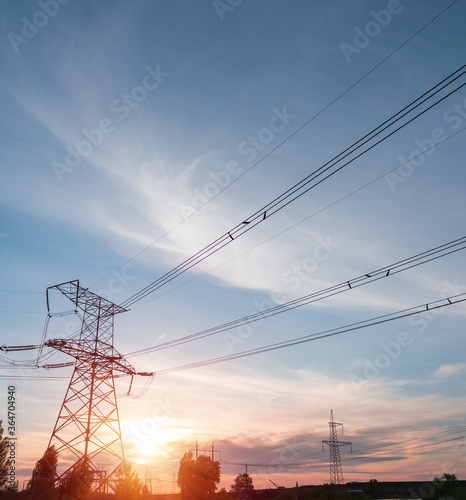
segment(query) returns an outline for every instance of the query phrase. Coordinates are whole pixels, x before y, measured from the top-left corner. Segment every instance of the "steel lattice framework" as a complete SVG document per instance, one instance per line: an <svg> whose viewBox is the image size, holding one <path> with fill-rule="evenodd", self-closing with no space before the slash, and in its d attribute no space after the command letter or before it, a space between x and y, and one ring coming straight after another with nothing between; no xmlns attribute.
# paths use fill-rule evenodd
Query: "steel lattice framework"
<svg viewBox="0 0 466 500"><path fill-rule="evenodd" d="M329 440L322 440L322 448L324 443L328 445L330 450L330 484L343 484L343 477L340 453L340 446L349 445L353 446L351 442L338 441L337 427L342 425L342 435L343 433L343 424L335 422L333 413L332 409L330 413L329 430Z"/></svg>
<svg viewBox="0 0 466 500"><path fill-rule="evenodd" d="M150 376L150 373L138 373L113 346L114 320L115 314L125 312L125 309L79 286L79 280L74 280L47 288L47 306L50 313L49 291L58 291L74 303L77 311L82 313L82 323L79 340L65 339L51 339L44 344L76 358L74 370L53 430L48 447L54 445L59 454L72 464L62 473L57 475L54 485L60 485L65 477L73 468L86 461L94 477L93 490L106 491L117 468L124 463L124 454L114 380L114 371L130 375ZM112 470L109 475L103 474L96 460L112 463ZM33 488L33 498L42 498L45 494L42 487L36 489L41 492L39 496L34 496L34 490L41 478L40 474Z"/></svg>

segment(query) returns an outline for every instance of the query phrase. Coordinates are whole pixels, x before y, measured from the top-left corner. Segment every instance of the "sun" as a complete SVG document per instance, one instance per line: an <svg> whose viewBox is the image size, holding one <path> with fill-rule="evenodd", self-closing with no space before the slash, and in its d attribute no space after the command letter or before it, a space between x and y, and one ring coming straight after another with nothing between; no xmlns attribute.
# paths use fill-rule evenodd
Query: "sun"
<svg viewBox="0 0 466 500"><path fill-rule="evenodd" d="M152 439L138 444L139 446L138 453L146 457L157 455L164 454L164 451L160 449L162 443L162 439Z"/></svg>
<svg viewBox="0 0 466 500"><path fill-rule="evenodd" d="M151 419L143 419L141 420L131 420L122 425L123 442L125 450L125 454L132 460L140 462L146 461L156 457L160 458L160 455L166 455L169 447L169 442L175 438L170 432L158 423Z"/></svg>

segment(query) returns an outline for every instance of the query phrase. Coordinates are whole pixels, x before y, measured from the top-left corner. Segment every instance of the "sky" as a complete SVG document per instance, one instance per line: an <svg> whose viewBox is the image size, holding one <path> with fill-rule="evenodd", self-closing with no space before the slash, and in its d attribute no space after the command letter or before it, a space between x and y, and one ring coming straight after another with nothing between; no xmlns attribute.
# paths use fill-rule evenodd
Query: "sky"
<svg viewBox="0 0 466 500"><path fill-rule="evenodd" d="M0 63L0 259L1 345L40 345L47 312L45 288L71 280L118 305L248 218L464 65L466 3L462 0L331 0L324 2L262 0L130 1L25 0L5 6L1 22ZM247 467L256 487L288 486L329 482L328 446L322 452L322 440L328 440L330 409L345 428L342 438L353 445L341 447L344 481L390 480L427 481L448 471L466 479L464 360L466 308L461 304L249 357L157 375L144 396L118 398L125 453L142 476L151 468L156 491L172 492L180 458L197 444L221 460L222 486L228 488ZM126 354L204 330L352 279L464 236L466 91L463 87L260 224L115 318L114 344L119 353ZM127 359L139 371L161 371L309 335L466 293L463 250L399 274L254 323L202 339ZM23 482L47 447L73 368L31 369L19 366L37 355L36 351L3 353L0 383L0 417L6 422L8 386L15 385L18 480ZM78 316L52 317L45 339L65 337L80 328ZM129 378L117 379L118 395L126 395ZM73 304L56 300L54 313L70 310ZM135 377L131 395L137 395L147 381ZM68 362L73 359L56 351L49 362ZM462 76L451 90L465 83Z"/></svg>

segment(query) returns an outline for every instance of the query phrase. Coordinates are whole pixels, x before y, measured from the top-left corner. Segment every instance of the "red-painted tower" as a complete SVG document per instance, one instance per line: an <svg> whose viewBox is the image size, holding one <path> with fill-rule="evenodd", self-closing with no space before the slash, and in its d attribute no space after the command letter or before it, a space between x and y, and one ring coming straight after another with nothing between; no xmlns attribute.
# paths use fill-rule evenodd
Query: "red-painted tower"
<svg viewBox="0 0 466 500"><path fill-rule="evenodd" d="M47 288L47 306L50 314L49 292L59 291L71 301L82 318L79 340L65 339L53 339L45 342L45 346L56 349L75 358L74 370L54 427L48 446L54 445L59 454L59 463L65 463L65 470L57 475L52 486L57 493L64 478L75 468L86 464L93 478L91 487L92 491L106 491L111 486L115 471L125 462L114 379L114 371L129 375L137 375L150 376L150 373L138 373L113 346L114 316L127 310L79 286L79 281L75 280ZM32 490L33 500L51 496L50 478L42 478L40 472ZM104 474L96 461L111 463L111 469L108 474ZM41 485L41 479L48 480L46 492Z"/></svg>

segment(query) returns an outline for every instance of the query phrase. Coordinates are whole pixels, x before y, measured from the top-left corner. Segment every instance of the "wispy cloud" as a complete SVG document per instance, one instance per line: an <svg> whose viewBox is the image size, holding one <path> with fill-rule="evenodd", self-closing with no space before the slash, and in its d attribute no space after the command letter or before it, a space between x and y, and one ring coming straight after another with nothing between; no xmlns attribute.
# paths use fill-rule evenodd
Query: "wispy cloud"
<svg viewBox="0 0 466 500"><path fill-rule="evenodd" d="M449 364L443 365L436 369L431 378L435 381L444 381L448 379L452 379L461 376L463 376L466 370L466 363L455 363L453 364Z"/></svg>

